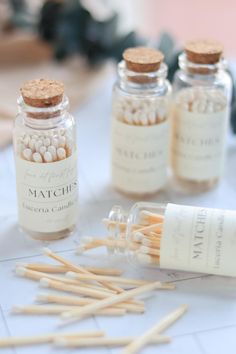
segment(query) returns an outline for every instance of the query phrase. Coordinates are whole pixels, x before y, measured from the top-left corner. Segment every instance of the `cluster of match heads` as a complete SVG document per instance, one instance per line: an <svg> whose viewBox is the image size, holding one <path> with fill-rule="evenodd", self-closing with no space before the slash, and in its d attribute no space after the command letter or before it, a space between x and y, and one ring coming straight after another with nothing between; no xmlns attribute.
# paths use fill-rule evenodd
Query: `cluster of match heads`
<svg viewBox="0 0 236 354"><path fill-rule="evenodd" d="M83 237L81 245L77 249L77 253L81 254L89 250L100 247L106 247L108 251L117 250L120 252L129 250L129 254L132 254L134 262L144 265L160 266L160 258L161 240L163 232L164 216L160 214L150 212L146 210L142 210L139 215L138 222L131 225L129 229L129 234L127 234L127 223L125 222L114 221L107 219L102 219L108 231L109 236L104 238L99 238ZM114 229L116 232L116 238L112 237ZM117 238L117 230L119 230L119 235Z"/></svg>
<svg viewBox="0 0 236 354"><path fill-rule="evenodd" d="M32 134L23 134L17 137L16 147L18 156L25 160L38 163L49 163L63 160L72 155L73 144L72 133L62 128L49 132L36 132L36 131Z"/></svg>
<svg viewBox="0 0 236 354"><path fill-rule="evenodd" d="M136 297L145 294L152 294L156 290L172 290L176 287L170 283L163 283L158 281L150 282L139 279L132 279L121 277L122 272L118 269L91 267L87 267L76 264L58 254L54 253L46 247L43 252L50 258L58 262L57 264L43 263L16 264L16 274L39 282L42 287L50 289L57 290L57 293L42 293L37 295L36 300L41 303L21 306L14 306L11 311L16 314L45 315L59 315L61 319L59 326L64 326L78 321L89 316L99 315L112 316L120 316L129 313L141 314L145 312L145 307L144 302ZM49 343L62 347L73 347L126 346L123 352L125 354L137 353L140 349L149 344L168 343L171 338L162 334L167 328L186 312L188 306L182 305L176 310L162 319L153 327L137 338L133 337L106 337L104 331L95 331L64 333L59 332L43 334L34 336L4 338L0 338L0 347Z"/></svg>

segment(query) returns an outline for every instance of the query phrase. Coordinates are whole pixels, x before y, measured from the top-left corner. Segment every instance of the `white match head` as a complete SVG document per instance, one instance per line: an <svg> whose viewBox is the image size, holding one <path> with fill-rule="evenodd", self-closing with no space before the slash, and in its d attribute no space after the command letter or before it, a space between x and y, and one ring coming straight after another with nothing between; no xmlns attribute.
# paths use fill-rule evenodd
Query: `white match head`
<svg viewBox="0 0 236 354"><path fill-rule="evenodd" d="M24 268L28 266L28 264L23 262L16 262L15 264L16 268L19 267L24 267Z"/></svg>
<svg viewBox="0 0 236 354"><path fill-rule="evenodd" d="M41 278L40 281L40 286L47 288L49 287L50 283L50 279L46 278Z"/></svg>
<svg viewBox="0 0 236 354"><path fill-rule="evenodd" d="M68 342L66 338L60 337L56 338L55 338L53 342L54 345L59 347L63 347L67 345Z"/></svg>
<svg viewBox="0 0 236 354"><path fill-rule="evenodd" d="M43 253L48 255L52 254L52 252L49 248L45 247L41 250L43 250Z"/></svg>
<svg viewBox="0 0 236 354"><path fill-rule="evenodd" d="M37 293L35 300L39 302L48 302L48 295L47 294L39 293L38 295Z"/></svg>
<svg viewBox="0 0 236 354"><path fill-rule="evenodd" d="M71 271L69 271L66 273L66 277L74 279L76 278L76 273Z"/></svg>
<svg viewBox="0 0 236 354"><path fill-rule="evenodd" d="M134 240L137 241L141 241L142 240L144 236L143 233L139 232L135 232L133 236Z"/></svg>
<svg viewBox="0 0 236 354"><path fill-rule="evenodd" d="M15 269L15 273L20 276L24 276L26 272L26 269L23 267L18 267Z"/></svg>
<svg viewBox="0 0 236 354"><path fill-rule="evenodd" d="M72 318L72 315L68 312L63 312L60 317L63 319L68 319Z"/></svg>
<svg viewBox="0 0 236 354"><path fill-rule="evenodd" d="M15 314L22 313L22 311L21 306L15 305L11 308L11 313Z"/></svg>
<svg viewBox="0 0 236 354"><path fill-rule="evenodd" d="M85 249L83 245L81 245L77 247L76 250L76 254L80 255L84 253Z"/></svg>
<svg viewBox="0 0 236 354"><path fill-rule="evenodd" d="M89 243L93 241L93 238L90 236L83 236L81 239L81 243Z"/></svg>

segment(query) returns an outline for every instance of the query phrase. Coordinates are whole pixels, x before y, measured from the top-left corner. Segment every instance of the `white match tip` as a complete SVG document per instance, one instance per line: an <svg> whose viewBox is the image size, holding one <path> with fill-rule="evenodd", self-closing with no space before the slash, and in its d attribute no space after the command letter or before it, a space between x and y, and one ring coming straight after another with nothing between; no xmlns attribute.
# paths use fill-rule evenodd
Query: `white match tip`
<svg viewBox="0 0 236 354"><path fill-rule="evenodd" d="M41 278L40 281L40 286L48 288L46 287L49 287L50 281L50 279L46 278Z"/></svg>
<svg viewBox="0 0 236 354"><path fill-rule="evenodd" d="M20 262L16 262L15 266L18 267L27 267L28 264L26 263Z"/></svg>
<svg viewBox="0 0 236 354"><path fill-rule="evenodd" d="M139 249L142 253L147 254L149 250L148 249L146 246L141 246Z"/></svg>
<svg viewBox="0 0 236 354"><path fill-rule="evenodd" d="M68 319L72 317L70 313L68 312L63 312L60 317L63 319Z"/></svg>
<svg viewBox="0 0 236 354"><path fill-rule="evenodd" d="M55 340L53 342L54 345L59 347L63 347L67 345L68 342L66 338L62 338L58 337L59 338L55 338Z"/></svg>
<svg viewBox="0 0 236 354"><path fill-rule="evenodd" d="M79 245L81 246L78 246L76 250L76 254L80 255L84 253L85 249L83 245Z"/></svg>
<svg viewBox="0 0 236 354"><path fill-rule="evenodd" d="M23 267L18 267L15 269L15 273L20 276L24 276L26 272L26 269Z"/></svg>
<svg viewBox="0 0 236 354"><path fill-rule="evenodd" d="M81 243L89 243L93 241L93 238L90 236L85 236L81 238Z"/></svg>
<svg viewBox="0 0 236 354"><path fill-rule="evenodd" d="M66 273L66 277L74 279L76 278L76 273L72 272L73 271L69 271Z"/></svg>
<svg viewBox="0 0 236 354"><path fill-rule="evenodd" d="M47 254L51 254L52 252L49 248L45 247L43 249L43 253Z"/></svg>
<svg viewBox="0 0 236 354"><path fill-rule="evenodd" d="M142 244L146 246L150 246L150 240L146 238L143 238L142 243Z"/></svg>
<svg viewBox="0 0 236 354"><path fill-rule="evenodd" d="M22 312L21 306L14 305L11 309L11 313L15 314L19 313L23 313Z"/></svg>
<svg viewBox="0 0 236 354"><path fill-rule="evenodd" d="M37 295L36 296L35 300L41 302L43 302L48 301L47 296L46 294L40 293Z"/></svg>
<svg viewBox="0 0 236 354"><path fill-rule="evenodd" d="M136 232L134 235L134 240L137 241L141 241L143 238L143 234L140 232Z"/></svg>

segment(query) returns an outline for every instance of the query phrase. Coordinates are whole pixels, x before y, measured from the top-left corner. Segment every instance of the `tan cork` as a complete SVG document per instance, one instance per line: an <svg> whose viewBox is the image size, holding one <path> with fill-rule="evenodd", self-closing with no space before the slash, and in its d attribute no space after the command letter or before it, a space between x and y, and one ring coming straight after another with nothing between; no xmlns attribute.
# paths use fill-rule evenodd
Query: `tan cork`
<svg viewBox="0 0 236 354"><path fill-rule="evenodd" d="M223 52L223 46L219 43L215 41L211 40L195 40L197 41L193 41L187 42L184 49L187 56L187 59L192 62L198 64L214 64L218 62L219 62Z"/></svg>
<svg viewBox="0 0 236 354"><path fill-rule="evenodd" d="M27 82L21 87L20 91L22 95L24 102L28 105L34 107L44 108L58 105L62 100L64 92L64 87L63 83L55 80L41 79L32 80Z"/></svg>
<svg viewBox="0 0 236 354"><path fill-rule="evenodd" d="M152 48L144 47L133 47L135 48L130 48L126 49L123 53L123 59L124 59L126 63L126 67L130 70L139 73L146 73L155 71L159 69L161 64L164 59L164 55L159 51Z"/></svg>

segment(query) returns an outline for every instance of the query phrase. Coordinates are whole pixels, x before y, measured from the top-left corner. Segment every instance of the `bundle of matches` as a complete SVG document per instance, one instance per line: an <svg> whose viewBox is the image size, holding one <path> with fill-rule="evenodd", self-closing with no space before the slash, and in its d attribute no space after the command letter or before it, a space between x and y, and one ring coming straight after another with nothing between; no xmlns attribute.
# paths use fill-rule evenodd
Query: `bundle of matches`
<svg viewBox="0 0 236 354"><path fill-rule="evenodd" d="M139 221L130 225L128 231L128 224L125 222L116 221L108 219L103 219L104 224L108 230L109 236L101 239L84 237L81 244L77 249L77 253L79 254L92 249L100 247L106 247L110 251L114 251L123 252L128 251L138 263L159 266L160 262L160 256L161 240L163 232L164 215L153 213L143 209L140 213ZM114 230L116 230L116 237L113 236Z"/></svg>
<svg viewBox="0 0 236 354"><path fill-rule="evenodd" d="M50 289L57 290L57 294L44 293L37 296L36 300L42 304L37 304L21 306L13 306L12 311L14 314L60 315L63 319L74 318L80 317L80 310L84 311L84 316L95 315L118 316L124 315L128 312L133 313L141 313L145 312L144 302L140 300L134 299L136 295L150 292L156 289L164 289L169 290L174 289L174 285L157 282L147 282L142 280L120 277L121 273L118 269L109 269L92 267L88 268L75 264L61 256L52 252L49 248L45 248L44 253L49 257L59 262L59 265L45 264L18 264L16 268L16 274L23 277L38 281L41 287ZM132 289L126 291L127 287ZM64 294L69 293L69 295Z"/></svg>

